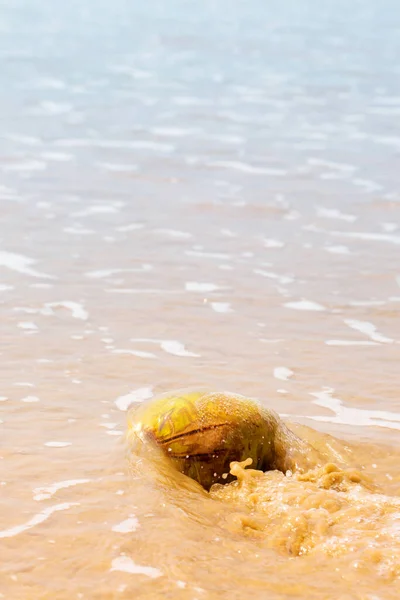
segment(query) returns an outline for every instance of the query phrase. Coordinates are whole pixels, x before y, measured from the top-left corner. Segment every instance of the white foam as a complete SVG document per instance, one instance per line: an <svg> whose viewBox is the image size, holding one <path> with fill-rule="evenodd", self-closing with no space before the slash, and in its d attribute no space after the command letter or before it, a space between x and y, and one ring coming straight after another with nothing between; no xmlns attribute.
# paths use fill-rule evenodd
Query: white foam
<svg viewBox="0 0 400 600"><path fill-rule="evenodd" d="M119 533L131 533L135 531L136 531L139 526L139 522L137 518L131 515L129 518L119 523L112 527L112 531Z"/></svg>
<svg viewBox="0 0 400 600"><path fill-rule="evenodd" d="M275 378L283 381L287 381L288 379L294 375L294 372L288 368L284 367L276 367L273 372Z"/></svg>
<svg viewBox="0 0 400 600"><path fill-rule="evenodd" d="M180 342L176 340L165 340L160 342L161 349L168 353L176 356L185 357L198 357L201 355L191 352L187 351L184 345Z"/></svg>
<svg viewBox="0 0 400 600"><path fill-rule="evenodd" d="M152 270L153 266L149 264L143 264L136 268L121 268L107 269L92 271L85 273L85 276L94 279L99 279L109 277L116 274L123 273L147 272Z"/></svg>
<svg viewBox="0 0 400 600"><path fill-rule="evenodd" d="M349 302L350 307L351 306L360 306L364 307L375 306L382 306L386 304L387 303L386 301L372 300L366 300L364 301L353 301Z"/></svg>
<svg viewBox="0 0 400 600"><path fill-rule="evenodd" d="M197 292L205 293L209 292L213 292L219 290L220 288L219 286L211 283L188 282L187 283L186 281L185 286L186 291Z"/></svg>
<svg viewBox="0 0 400 600"><path fill-rule="evenodd" d="M65 308L71 311L72 317L78 319L87 321L88 317L88 312L84 309L82 304L72 301L59 301L57 302L46 303L44 308L41 312L46 315L54 314L51 308L59 308L57 307Z"/></svg>
<svg viewBox="0 0 400 600"><path fill-rule="evenodd" d="M175 146L171 144L162 143L145 140L115 140L75 138L64 138L56 142L56 145L64 147L80 147L97 148L120 149L151 150L168 153L173 152L175 148Z"/></svg>
<svg viewBox="0 0 400 600"><path fill-rule="evenodd" d="M54 78L50 77L44 77L37 79L34 85L39 88L48 88L52 89L63 90L67 87L66 83L59 79ZM31 86L32 85L30 81L29 86Z"/></svg>
<svg viewBox="0 0 400 600"><path fill-rule="evenodd" d="M220 230L221 234L227 237L237 237L237 234L231 230L226 228L224 228Z"/></svg>
<svg viewBox="0 0 400 600"><path fill-rule="evenodd" d="M127 232L139 230L144 228L144 224L140 223L132 223L127 225L116 227L116 231L123 232Z"/></svg>
<svg viewBox="0 0 400 600"><path fill-rule="evenodd" d="M393 429L400 430L400 413L397 413L388 411L370 410L348 407L344 406L340 399L333 397L334 389L325 387L323 391L311 393L311 396L316 398L313 403L321 407L331 410L336 416L310 416L309 418L316 421L336 423L355 426L379 426Z"/></svg>
<svg viewBox="0 0 400 600"><path fill-rule="evenodd" d="M20 322L18 323L18 327L25 330L34 331L38 330L38 328L36 324L32 322L23 321L25 322Z"/></svg>
<svg viewBox="0 0 400 600"><path fill-rule="evenodd" d="M374 181L366 179L356 178L352 178L351 182L358 187L360 187L364 188L366 192L377 192L382 190L383 186L380 184Z"/></svg>
<svg viewBox="0 0 400 600"><path fill-rule="evenodd" d="M331 346L375 346L379 344L377 342L367 341L339 340L331 339L333 340L327 340L326 339L325 344Z"/></svg>
<svg viewBox="0 0 400 600"><path fill-rule="evenodd" d="M319 217L327 218L332 219L338 219L347 222L354 222L358 219L355 215L343 213L336 209L332 209L321 207L317 207L317 213Z"/></svg>
<svg viewBox="0 0 400 600"><path fill-rule="evenodd" d="M34 308L28 307L15 307L14 306L13 311L18 312L20 312L28 314L36 314L40 312L40 310Z"/></svg>
<svg viewBox="0 0 400 600"><path fill-rule="evenodd" d="M140 358L149 358L153 359L157 358L155 354L148 352L136 350L126 349L114 349L113 348L112 353L117 354L124 354L136 356Z"/></svg>
<svg viewBox="0 0 400 600"><path fill-rule="evenodd" d="M166 127L155 127L151 129L151 132L157 135L171 137L182 137L191 135L195 135L201 133L201 129L195 128L188 128Z"/></svg>
<svg viewBox="0 0 400 600"><path fill-rule="evenodd" d="M382 343L393 343L395 340L382 335L376 330L376 326L369 322L349 319L344 320L345 324L354 329L368 336L372 341Z"/></svg>
<svg viewBox="0 0 400 600"><path fill-rule="evenodd" d="M224 302L211 302L210 305L213 310L218 313L229 313L234 311L231 307L230 303Z"/></svg>
<svg viewBox="0 0 400 600"><path fill-rule="evenodd" d="M187 357L199 357L200 355L187 351L184 345L180 342L176 340L160 340L148 338L134 338L130 341L137 342L150 343L154 343L159 344L161 349L168 353L176 356Z"/></svg>
<svg viewBox="0 0 400 600"><path fill-rule="evenodd" d="M126 411L132 403L141 402L145 400L150 399L153 395L153 387L143 387L132 391L126 395L118 397L115 401L115 405L122 411Z"/></svg>
<svg viewBox="0 0 400 600"><path fill-rule="evenodd" d="M211 252L207 252L199 250L186 250L185 253L188 256L204 258L216 259L219 260L228 260L232 258L232 256L226 253Z"/></svg>
<svg viewBox="0 0 400 600"><path fill-rule="evenodd" d="M47 162L33 159L26 159L19 162L12 163L2 164L1 169L4 171L20 172L29 171L39 171L47 169Z"/></svg>
<svg viewBox="0 0 400 600"><path fill-rule="evenodd" d="M72 444L71 442L55 441L49 441L44 443L44 445L47 447L57 448L61 448L69 446L73 445Z"/></svg>
<svg viewBox="0 0 400 600"><path fill-rule="evenodd" d="M135 172L138 170L138 166L134 164L125 164L115 163L101 162L96 164L98 166L112 172L122 173L126 173Z"/></svg>
<svg viewBox="0 0 400 600"><path fill-rule="evenodd" d="M327 232L333 235L366 241L379 241L391 243L396 245L400 245L400 236L382 233L366 232L346 232L335 231L331 232Z"/></svg>
<svg viewBox="0 0 400 600"><path fill-rule="evenodd" d="M350 254L350 249L346 246L340 245L337 245L333 246L328 246L324 248L324 250L333 254L346 255Z"/></svg>
<svg viewBox="0 0 400 600"><path fill-rule="evenodd" d="M385 223L381 223L381 225L382 229L386 232L391 233L395 231L399 228L399 225L397 223L389 222L383 222Z"/></svg>
<svg viewBox="0 0 400 600"><path fill-rule="evenodd" d="M282 285L284 285L289 284L294 282L294 278L287 276L278 274L260 269L254 269L253 272L267 278L273 279L277 281Z"/></svg>
<svg viewBox="0 0 400 600"><path fill-rule="evenodd" d="M36 396L27 396L23 398L22 397L21 401L27 403L35 403L40 401L40 399Z"/></svg>
<svg viewBox="0 0 400 600"><path fill-rule="evenodd" d="M258 175L283 176L287 174L287 170L274 168L257 167L247 163L236 161L214 161L209 163L210 166L215 167L220 167L239 171L243 173Z"/></svg>
<svg viewBox="0 0 400 600"><path fill-rule="evenodd" d="M6 538L15 536L20 534L42 523L48 519L53 513L60 511L67 510L74 506L78 506L78 503L64 503L48 507L39 513L35 515L29 521L24 524L10 528L6 530L0 531L0 538Z"/></svg>
<svg viewBox="0 0 400 600"><path fill-rule="evenodd" d="M108 293L129 294L154 294L164 296L168 294L172 295L181 293L181 290L152 289L150 288L106 288L104 291Z"/></svg>
<svg viewBox="0 0 400 600"><path fill-rule="evenodd" d="M56 152L44 152L40 154L41 157L47 160L60 162L69 161L74 159L74 155L68 153Z"/></svg>
<svg viewBox="0 0 400 600"><path fill-rule="evenodd" d="M301 213L295 210L291 210L286 213L285 214L283 218L286 220L292 221L297 220L301 217Z"/></svg>
<svg viewBox="0 0 400 600"><path fill-rule="evenodd" d="M10 252L4 251L0 251L0 267L2 266L9 269L29 276L41 278L54 279L54 277L44 273L37 271L30 266L36 263L37 261L31 258L25 256Z"/></svg>
<svg viewBox="0 0 400 600"><path fill-rule="evenodd" d="M191 233L178 230L168 229L154 229L153 233L162 235L166 235L173 238L178 239L189 239L193 237Z"/></svg>
<svg viewBox="0 0 400 600"><path fill-rule="evenodd" d="M120 212L119 207L112 205L95 205L87 208L83 210L76 212L71 215L74 217L84 217L89 216L95 214L112 214Z"/></svg>
<svg viewBox="0 0 400 600"><path fill-rule="evenodd" d="M3 402L8 400L8 397L4 396L0 396L0 402Z"/></svg>
<svg viewBox="0 0 400 600"><path fill-rule="evenodd" d="M0 292L2 292L12 290L14 289L14 286L4 284L0 284Z"/></svg>
<svg viewBox="0 0 400 600"><path fill-rule="evenodd" d="M336 170L345 172L346 173L351 173L357 170L355 166L343 163L339 163L322 159L312 157L307 160L308 164L317 166L326 167Z"/></svg>
<svg viewBox="0 0 400 600"><path fill-rule="evenodd" d="M137 574L141 574L147 576L151 578L157 578L162 576L162 572L158 569L153 567L146 566L142 566L135 563L132 559L127 556L122 555L112 560L112 565L110 571L120 571L128 573Z"/></svg>
<svg viewBox="0 0 400 600"><path fill-rule="evenodd" d="M54 483L48 486L38 487L33 490L34 495L33 498L36 501L40 501L48 499L52 497L55 493L61 489L65 489L70 487L87 483L91 481L90 479L74 479L72 480L66 480Z"/></svg>
<svg viewBox="0 0 400 600"><path fill-rule="evenodd" d="M263 241L264 247L269 248L281 248L285 246L285 244L279 240L274 239L270 239L264 238Z"/></svg>
<svg viewBox="0 0 400 600"><path fill-rule="evenodd" d="M4 135L5 139L7 139L20 144L31 146L40 146L42 142L41 142L40 138L35 137L26 135L14 134L9 134L5 136Z"/></svg>
<svg viewBox="0 0 400 600"><path fill-rule="evenodd" d="M306 311L325 311L326 309L325 307L315 302L306 300L302 299L304 300L299 301L289 302L284 304L285 307L297 310Z"/></svg>
<svg viewBox="0 0 400 600"><path fill-rule="evenodd" d="M94 230L83 227L79 225L80 226L76 225L78 226L74 226L66 227L62 230L66 233L67 233L75 235L91 235L96 233Z"/></svg>
<svg viewBox="0 0 400 600"><path fill-rule="evenodd" d="M148 79L154 77L154 75L152 72L141 69L134 68L130 65L112 65L108 70L118 73L120 73L131 76L137 79Z"/></svg>
<svg viewBox="0 0 400 600"><path fill-rule="evenodd" d="M34 282L36 283L30 283L29 286L30 288L41 289L52 289L54 286L54 284L46 283L38 283Z"/></svg>
<svg viewBox="0 0 400 600"><path fill-rule="evenodd" d="M69 113L73 110L73 106L69 103L61 102L47 101L43 101L40 105L43 110L47 113L53 115L59 115Z"/></svg>

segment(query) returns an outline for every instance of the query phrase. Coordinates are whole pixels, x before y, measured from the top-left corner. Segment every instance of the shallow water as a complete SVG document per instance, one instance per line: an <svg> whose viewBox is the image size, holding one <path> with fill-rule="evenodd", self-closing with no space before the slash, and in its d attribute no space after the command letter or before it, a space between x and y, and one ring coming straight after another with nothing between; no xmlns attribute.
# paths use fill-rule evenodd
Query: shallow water
<svg viewBox="0 0 400 600"><path fill-rule="evenodd" d="M8 599L71 598L296 598L384 600L399 597L398 536L400 400L399 396L400 214L398 159L400 144L400 13L396 2L286 2L164 2L130 3L123 0L56 3L45 0L18 0L0 8L0 174L0 292L1 314L0 464L0 596ZM128 405L172 388L203 385L257 397L288 419L340 438L338 453L351 444L348 466L371 478L371 484L346 483L346 489L318 488L323 473L308 482L271 473L260 479L238 473L244 484L213 492L212 499L188 483L161 484L149 466L132 470L123 442Z"/></svg>

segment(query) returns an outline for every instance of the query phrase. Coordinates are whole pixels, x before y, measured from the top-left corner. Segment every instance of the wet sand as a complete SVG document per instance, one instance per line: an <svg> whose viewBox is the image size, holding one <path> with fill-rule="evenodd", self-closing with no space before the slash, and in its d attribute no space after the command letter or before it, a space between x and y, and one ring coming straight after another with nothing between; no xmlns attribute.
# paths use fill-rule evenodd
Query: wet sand
<svg viewBox="0 0 400 600"><path fill-rule="evenodd" d="M1 321L0 456L0 597L15 600L89 598L257 599L388 600L399 598L398 536L400 400L399 396L400 320L400 196L398 186L398 155L400 146L399 11L395 2L328 3L323 7L312 1L270 7L255 0L245 5L174 2L132 6L124 1L59 5L22 1L1 9L0 68L2 131L0 142L0 317ZM189 481L160 482L150 464L135 463L123 443L128 405L174 388L191 386L230 391L258 398L305 435L326 444L325 434L363 478L358 484L342 475L310 474L308 481L273 473L260 477L237 470L241 483L206 494Z"/></svg>

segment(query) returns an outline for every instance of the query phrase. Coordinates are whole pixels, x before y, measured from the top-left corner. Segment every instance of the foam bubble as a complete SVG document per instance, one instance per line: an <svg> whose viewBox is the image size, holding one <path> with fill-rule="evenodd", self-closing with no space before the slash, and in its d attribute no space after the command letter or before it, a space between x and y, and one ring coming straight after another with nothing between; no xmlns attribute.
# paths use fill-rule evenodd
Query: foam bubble
<svg viewBox="0 0 400 600"><path fill-rule="evenodd" d="M400 236L398 235L381 233L367 232L345 232L335 231L333 232L327 232L333 235L366 241L379 241L391 243L396 245L400 245Z"/></svg>
<svg viewBox="0 0 400 600"><path fill-rule="evenodd" d="M208 252L207 252L200 250L186 250L185 253L187 256L205 258L224 260L228 260L232 258L232 256L226 253Z"/></svg>
<svg viewBox="0 0 400 600"><path fill-rule="evenodd" d="M262 269L254 269L253 272L267 278L272 279L277 281L281 284L284 285L289 284L294 282L294 278L288 276L282 275L272 272L266 271Z"/></svg>
<svg viewBox="0 0 400 600"><path fill-rule="evenodd" d="M141 574L147 576L151 578L156 578L161 577L162 573L159 569L152 567L146 566L142 566L135 563L132 559L124 555L122 555L112 560L112 565L110 571L120 571L128 573L137 574Z"/></svg>
<svg viewBox="0 0 400 600"><path fill-rule="evenodd" d="M191 352L187 351L184 345L180 342L176 340L165 340L160 342L161 349L168 353L176 356L185 357L198 357L201 355Z"/></svg>
<svg viewBox="0 0 400 600"><path fill-rule="evenodd" d="M331 346L375 346L379 344L377 342L360 340L362 341L348 340L337 340L333 339L331 340L327 340L326 339L325 344Z"/></svg>
<svg viewBox="0 0 400 600"><path fill-rule="evenodd" d="M276 367L273 372L275 378L281 380L286 381L295 374L294 373L294 372L288 368L284 367Z"/></svg>
<svg viewBox="0 0 400 600"><path fill-rule="evenodd" d="M9 269L29 276L41 278L54 279L54 277L50 275L37 271L30 266L38 262L30 257L10 252L4 251L0 251L0 267L2 266Z"/></svg>
<svg viewBox="0 0 400 600"><path fill-rule="evenodd" d="M327 218L332 219L338 219L347 222L354 222L358 219L355 215L343 213L337 209L330 209L322 207L317 207L317 213L319 217Z"/></svg>
<svg viewBox="0 0 400 600"><path fill-rule="evenodd" d="M350 254L350 251L348 247L343 245L337 245L333 246L328 246L323 249L333 254L346 255Z"/></svg>
<svg viewBox="0 0 400 600"><path fill-rule="evenodd" d="M378 333L376 326L369 322L349 319L344 320L345 324L354 329L366 335L376 342L383 343L393 343L394 340Z"/></svg>
<svg viewBox="0 0 400 600"><path fill-rule="evenodd" d="M39 513L35 515L28 521L24 524L10 528L6 530L0 531L0 538L6 538L15 536L20 534L42 523L48 519L53 513L60 511L67 510L74 506L78 506L78 503L64 503L48 507Z"/></svg>
<svg viewBox="0 0 400 600"><path fill-rule="evenodd" d="M175 239L189 239L193 237L191 233L178 230L168 229L155 229L152 233L163 235L165 235Z"/></svg>
<svg viewBox="0 0 400 600"><path fill-rule="evenodd" d="M147 272L152 270L153 266L149 264L142 264L141 266L134 268L118 268L98 270L87 272L85 275L86 277L94 279L100 279L104 278L109 277L116 274L123 273Z"/></svg>
<svg viewBox="0 0 400 600"><path fill-rule="evenodd" d="M47 169L47 162L40 160L30 159L32 160L26 159L19 162L4 164L3 163L1 167L3 171L10 171L15 172L22 171L20 172L29 171L41 171Z"/></svg>
<svg viewBox="0 0 400 600"><path fill-rule="evenodd" d="M42 314L49 315L54 314L51 308L56 308L61 307L71 311L72 317L77 319L84 320L88 320L88 312L84 309L82 304L74 301L59 301L57 302L46 303L44 309L41 310Z"/></svg>
<svg viewBox="0 0 400 600"><path fill-rule="evenodd" d="M63 231L70 234L75 235L90 235L95 234L95 230L89 229L79 225L75 226L65 227Z"/></svg>
<svg viewBox="0 0 400 600"><path fill-rule="evenodd" d="M83 484L88 483L92 480L88 479L73 479L71 480L66 480L54 483L48 486L38 487L33 490L34 495L33 498L36 501L40 501L48 499L54 495L59 490L68 488L74 486Z"/></svg>
<svg viewBox="0 0 400 600"><path fill-rule="evenodd" d="M84 217L89 216L95 214L111 214L119 212L119 207L114 205L94 205L80 211L76 212L71 215L74 217Z"/></svg>
<svg viewBox="0 0 400 600"><path fill-rule="evenodd" d="M112 527L112 531L119 533L130 533L136 531L139 525L139 521L138 520L135 516L131 515L129 518L117 524Z"/></svg>
<svg viewBox="0 0 400 600"><path fill-rule="evenodd" d="M118 354L132 355L140 358L144 358L144 359L148 358L153 359L157 358L155 354L148 352L136 350L126 349L113 349L111 353Z"/></svg>
<svg viewBox="0 0 400 600"><path fill-rule="evenodd" d="M210 305L213 310L218 313L229 313L234 311L231 307L230 303L224 302L211 302Z"/></svg>
<svg viewBox="0 0 400 600"><path fill-rule="evenodd" d="M322 391L310 393L317 400L313 400L313 404L332 411L335 416L310 416L309 418L316 421L325 422L337 423L354 426L379 426L393 429L400 430L400 413L377 410L369 410L350 407L346 407L341 400L333 396L334 390L331 388L324 388Z"/></svg>
<svg viewBox="0 0 400 600"><path fill-rule="evenodd" d="M216 291L221 288L219 286L212 283L187 282L186 281L185 286L186 291L197 292L205 293L210 292Z"/></svg>
<svg viewBox="0 0 400 600"><path fill-rule="evenodd" d="M302 299L304 300L289 302L284 304L285 307L297 310L306 311L324 311L327 309L323 306L315 302Z"/></svg>
<svg viewBox="0 0 400 600"><path fill-rule="evenodd" d="M264 240L263 238L263 243L264 247L269 248L281 248L285 246L284 242L274 239L269 239L265 238Z"/></svg>
<svg viewBox="0 0 400 600"><path fill-rule="evenodd" d="M132 223L127 225L116 227L116 231L123 232L127 232L139 230L144 228L144 224L140 223Z"/></svg>
<svg viewBox="0 0 400 600"><path fill-rule="evenodd" d="M71 446L72 444L71 442L55 441L49 441L44 443L44 446L48 447L57 448L61 448Z"/></svg>
<svg viewBox="0 0 400 600"><path fill-rule="evenodd" d="M187 351L184 345L180 342L176 340L160 340L148 338L134 338L130 341L137 342L150 343L154 343L159 344L161 349L168 353L176 356L187 357L199 357L200 355Z"/></svg>
<svg viewBox="0 0 400 600"><path fill-rule="evenodd" d="M250 164L238 161L213 161L208 164L213 167L218 167L235 170L243 173L257 175L282 176L286 175L287 171L283 169L260 167L254 166Z"/></svg>
<svg viewBox="0 0 400 600"><path fill-rule="evenodd" d="M153 395L153 387L143 387L132 391L126 395L118 397L115 401L115 405L122 411L126 411L131 404L137 402L141 402L145 400L150 399Z"/></svg>
<svg viewBox="0 0 400 600"><path fill-rule="evenodd" d="M19 322L18 325L19 328L30 331L34 331L38 330L38 328L36 324L32 322L29 322L25 321L23 322Z"/></svg>

